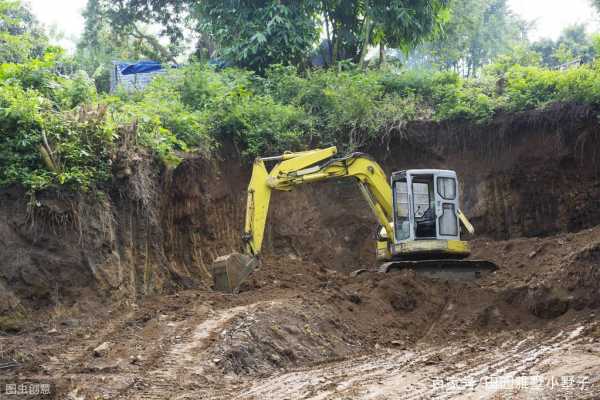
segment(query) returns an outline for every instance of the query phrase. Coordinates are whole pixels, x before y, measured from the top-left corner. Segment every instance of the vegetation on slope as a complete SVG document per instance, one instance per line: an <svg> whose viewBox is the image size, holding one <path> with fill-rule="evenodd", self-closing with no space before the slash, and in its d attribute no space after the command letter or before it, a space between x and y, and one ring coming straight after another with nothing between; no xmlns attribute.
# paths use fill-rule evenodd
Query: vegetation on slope
<svg viewBox="0 0 600 400"><path fill-rule="evenodd" d="M465 77L454 68L408 68L392 63L365 69L360 57L338 63L334 68L310 69L301 61L298 65L262 64L255 72L235 67L216 69L201 61L192 62L157 79L145 91L129 93L121 92L109 94L104 91L105 83L97 81L106 71L85 72L100 59L106 61L117 50L122 54L143 55L149 49L136 42L123 42L120 49L115 49L105 22L99 19L94 20L102 29L86 36L88 41L74 57L67 56L59 49L52 47L27 10L17 1L0 0L0 17L7 22L0 27L0 33L5 39L0 47L0 188L17 183L32 192L57 185L86 190L110 183L121 137L120 126L135 126L136 145L147 149L162 163L172 165L177 163L182 152L196 152L208 157L225 141L234 141L245 158L322 145L336 144L344 151L356 150L369 142L401 131L407 122L418 120L487 122L498 113L543 108L554 102L572 102L596 105L600 104L600 63L594 62L563 71L540 66L540 57L532 57L531 51L517 51L495 57L495 62L484 65L477 61L477 76ZM463 63L456 54L450 66ZM91 52L89 47L95 40L97 53Z"/></svg>

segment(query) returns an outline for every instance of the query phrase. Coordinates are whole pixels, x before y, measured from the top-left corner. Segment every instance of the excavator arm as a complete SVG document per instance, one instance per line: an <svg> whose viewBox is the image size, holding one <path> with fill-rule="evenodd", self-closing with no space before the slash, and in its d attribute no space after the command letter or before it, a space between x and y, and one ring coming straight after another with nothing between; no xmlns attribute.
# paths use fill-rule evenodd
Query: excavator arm
<svg viewBox="0 0 600 400"><path fill-rule="evenodd" d="M353 153L343 157L336 158L337 150L336 146L324 149L294 153L286 153L277 157L257 158L254 163L252 176L248 189L248 193L245 226L243 238L244 242L244 252L257 257L260 253L263 241L271 194L272 190L290 191L295 186L332 179L349 177L355 178L363 195L378 221L386 230L389 238L394 237L391 223L393 219L392 192L386 176L379 164L363 153ZM265 161L279 161L269 173L266 167Z"/></svg>
<svg viewBox="0 0 600 400"><path fill-rule="evenodd" d="M215 289L227 292L236 292L239 287L257 265L262 246L272 190L288 191L298 185L340 178L355 178L362 193L380 225L384 227L388 238L394 238L392 224L393 218L392 191L385 173L378 163L363 153L354 153L341 157L337 157L337 147L328 148L294 153L288 152L276 157L257 158L254 162L252 176L248 188L245 225L243 237L245 255L236 253L220 257L213 263L212 270ZM264 162L277 162L269 172Z"/></svg>

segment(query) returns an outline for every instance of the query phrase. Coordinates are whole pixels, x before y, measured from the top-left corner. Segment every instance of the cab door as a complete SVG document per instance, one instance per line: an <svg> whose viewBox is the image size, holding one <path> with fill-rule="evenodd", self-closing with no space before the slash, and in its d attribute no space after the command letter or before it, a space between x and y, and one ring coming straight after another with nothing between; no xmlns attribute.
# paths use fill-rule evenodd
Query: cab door
<svg viewBox="0 0 600 400"><path fill-rule="evenodd" d="M400 173L392 178L394 209L395 242L398 243L403 241L414 240L414 233L412 227L414 223L412 213L412 205L410 200L412 197L412 192L411 188L412 184L410 175L404 173Z"/></svg>
<svg viewBox="0 0 600 400"><path fill-rule="evenodd" d="M435 210L437 221L436 227L438 239L460 239L460 229L458 216L459 202L458 184L455 172L448 171L435 174Z"/></svg>

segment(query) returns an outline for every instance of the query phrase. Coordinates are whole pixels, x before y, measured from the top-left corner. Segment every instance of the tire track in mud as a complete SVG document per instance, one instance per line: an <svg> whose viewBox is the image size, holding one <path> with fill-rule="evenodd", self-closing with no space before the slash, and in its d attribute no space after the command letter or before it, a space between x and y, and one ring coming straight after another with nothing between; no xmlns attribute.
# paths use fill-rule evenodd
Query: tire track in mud
<svg viewBox="0 0 600 400"><path fill-rule="evenodd" d="M318 368L298 370L267 378L255 383L231 398L242 400L255 399L283 399L283 398L312 400L331 399L368 399L377 400L399 398L410 400L425 399L465 399L494 397L495 392L483 387L484 379L490 376L500 376L513 377L528 373L545 361L559 356L574 346L582 343L586 339L581 335L585 326L578 326L567 332L563 331L551 337L545 339L539 335L531 335L519 342L508 342L499 350L493 352L481 351L477 354L473 354L473 346L450 346L431 350L413 351L391 351L381 354L356 358ZM440 382L468 381L477 383L466 390L445 391L433 386L433 380ZM465 367L457 367L457 363Z"/></svg>
<svg viewBox="0 0 600 400"><path fill-rule="evenodd" d="M364 356L351 359L317 368L307 368L269 378L237 395L234 399L257 399L261 398L274 399L284 398L303 399L324 399L333 394L348 391L356 385L364 385L380 382L382 373L391 372L400 373L407 370L416 365L447 351L454 355L460 352L447 347L424 352L410 351L378 354L377 356Z"/></svg>
<svg viewBox="0 0 600 400"><path fill-rule="evenodd" d="M515 344L498 359L494 357L490 359L475 360L472 367L458 373L452 374L439 373L436 379L441 379L445 382L476 382L470 390L474 392L481 388L483 380L490 377L514 377L528 371L552 353L580 343L584 339L578 339L583 330L583 326L579 326L567 334L563 331L543 342L537 342L535 336L531 336ZM440 392L432 387L432 378L426 380L428 389L409 394L405 398L409 400L424 399L434 397L438 399L450 399L455 398L463 393Z"/></svg>
<svg viewBox="0 0 600 400"><path fill-rule="evenodd" d="M196 392L202 386L210 385L210 370L215 368L207 351L210 345L210 339L221 330L235 318L243 314L251 312L262 306L273 306L276 302L266 301L213 312L213 315L196 326L168 349L164 356L158 359L156 368L148 372L126 391L116 398L121 399L144 400L163 400L177 397L184 398L187 394Z"/></svg>

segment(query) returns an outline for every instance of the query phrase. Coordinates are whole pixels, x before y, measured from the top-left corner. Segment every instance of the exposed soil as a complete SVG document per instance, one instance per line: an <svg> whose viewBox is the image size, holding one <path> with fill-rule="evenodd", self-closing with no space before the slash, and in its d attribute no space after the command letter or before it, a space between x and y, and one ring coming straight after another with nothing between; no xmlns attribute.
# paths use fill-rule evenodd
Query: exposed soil
<svg viewBox="0 0 600 400"><path fill-rule="evenodd" d="M0 346L19 366L3 370L7 379L27 378L57 382L59 393L55 398L92 399L198 399L351 399L440 398L463 399L563 398L594 399L600 392L600 320L597 316L599 292L597 258L600 228L543 239L519 239L502 242L474 241L478 258L489 255L502 268L494 274L473 282L442 282L418 276L409 271L388 274L366 273L356 278L288 257L270 257L238 296L217 294L208 290L186 290L173 295L148 297L133 305L91 303L82 298L71 307L55 308L50 315L34 315L20 334L0 337ZM548 386L548 382L574 376L579 383ZM93 349L106 342L109 350L97 357Z"/></svg>
<svg viewBox="0 0 600 400"><path fill-rule="evenodd" d="M388 172L410 167L453 168L461 177L464 208L475 224L479 234L471 240L475 258L495 261L501 269L479 280L466 282L434 280L406 271L384 274L368 272L352 278L349 271L374 266L372 218L352 182L320 184L274 195L262 266L235 297L210 291L206 267L215 257L238 249L248 169L234 149L225 145L221 162L190 157L174 170L158 171L147 157L136 157L125 142L117 168L128 171L102 192L76 195L44 192L31 202L18 187L0 191L0 383L26 380L55 383L55 399L571 399L596 399L600 394L600 219L599 138L595 112L572 104L541 114L503 116L488 126L417 124L369 150Z"/></svg>

